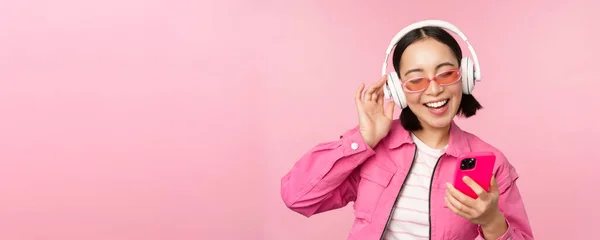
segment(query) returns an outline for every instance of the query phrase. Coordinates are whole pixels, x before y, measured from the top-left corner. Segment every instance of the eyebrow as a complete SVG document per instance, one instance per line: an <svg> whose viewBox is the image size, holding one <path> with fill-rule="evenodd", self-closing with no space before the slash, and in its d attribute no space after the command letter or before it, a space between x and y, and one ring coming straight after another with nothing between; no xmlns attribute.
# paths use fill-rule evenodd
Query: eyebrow
<svg viewBox="0 0 600 240"><path fill-rule="evenodd" d="M445 63L438 64L435 69L436 69L436 71L440 68L446 66L452 66L454 67L455 65L449 62L443 62ZM421 72L425 71L421 68L414 68L416 69L411 69L407 71L404 75L405 76L409 74L409 73L416 72Z"/></svg>

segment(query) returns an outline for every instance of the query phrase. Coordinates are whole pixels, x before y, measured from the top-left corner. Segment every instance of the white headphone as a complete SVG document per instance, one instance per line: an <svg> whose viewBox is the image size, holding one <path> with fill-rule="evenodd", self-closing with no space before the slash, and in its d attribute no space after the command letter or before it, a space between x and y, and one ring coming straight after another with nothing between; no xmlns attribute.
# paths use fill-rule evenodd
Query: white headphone
<svg viewBox="0 0 600 240"><path fill-rule="evenodd" d="M428 26L439 27L455 33L461 37L467 44L473 59L464 56L461 61L461 71L463 94L472 94L474 87L476 81L481 81L481 76L479 64L477 56L473 48L467 39L467 38L457 27L450 23L439 20L424 20L412 24L406 27L396 34L392 40L386 51L386 57L383 64L382 71L382 75L386 74L387 70L387 62L390 54L397 43L402 37L412 30ZM403 109L407 107L406 99L400 79L395 71L387 73L388 76L386 84L384 86L384 95L388 100L391 96L398 107Z"/></svg>

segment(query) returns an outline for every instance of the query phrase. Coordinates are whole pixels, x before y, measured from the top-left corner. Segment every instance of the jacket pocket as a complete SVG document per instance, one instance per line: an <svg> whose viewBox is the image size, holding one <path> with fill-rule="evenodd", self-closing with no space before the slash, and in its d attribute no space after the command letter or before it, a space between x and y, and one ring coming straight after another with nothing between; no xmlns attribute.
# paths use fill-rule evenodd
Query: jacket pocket
<svg viewBox="0 0 600 240"><path fill-rule="evenodd" d="M378 205L382 195L394 176L395 170L389 169L373 161L369 161L364 163L361 168L360 175L361 178L357 190L357 197L354 204L355 214L356 218L371 222L372 216Z"/></svg>

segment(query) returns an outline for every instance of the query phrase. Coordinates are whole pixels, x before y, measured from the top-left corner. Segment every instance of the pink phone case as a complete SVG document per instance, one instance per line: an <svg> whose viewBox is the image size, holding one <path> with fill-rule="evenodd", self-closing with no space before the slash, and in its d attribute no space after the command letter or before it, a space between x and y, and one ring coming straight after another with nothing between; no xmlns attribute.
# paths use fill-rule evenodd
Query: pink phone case
<svg viewBox="0 0 600 240"><path fill-rule="evenodd" d="M463 181L463 176L468 176L472 179L484 189L489 192L490 183L496 158L495 153L489 152L474 152L462 155L458 159L456 166L454 181L453 186L458 190L474 199L478 199L478 195Z"/></svg>

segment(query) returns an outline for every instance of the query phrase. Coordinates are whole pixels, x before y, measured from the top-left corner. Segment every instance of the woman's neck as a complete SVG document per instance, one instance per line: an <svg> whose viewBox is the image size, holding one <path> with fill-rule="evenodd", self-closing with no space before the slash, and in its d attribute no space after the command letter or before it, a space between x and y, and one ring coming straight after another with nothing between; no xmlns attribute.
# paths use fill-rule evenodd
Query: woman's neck
<svg viewBox="0 0 600 240"><path fill-rule="evenodd" d="M421 125L424 127L420 130L412 132L419 139L428 146L435 149L441 149L448 145L449 141L449 134L450 126L442 128L433 128L429 126L423 126L424 124Z"/></svg>

